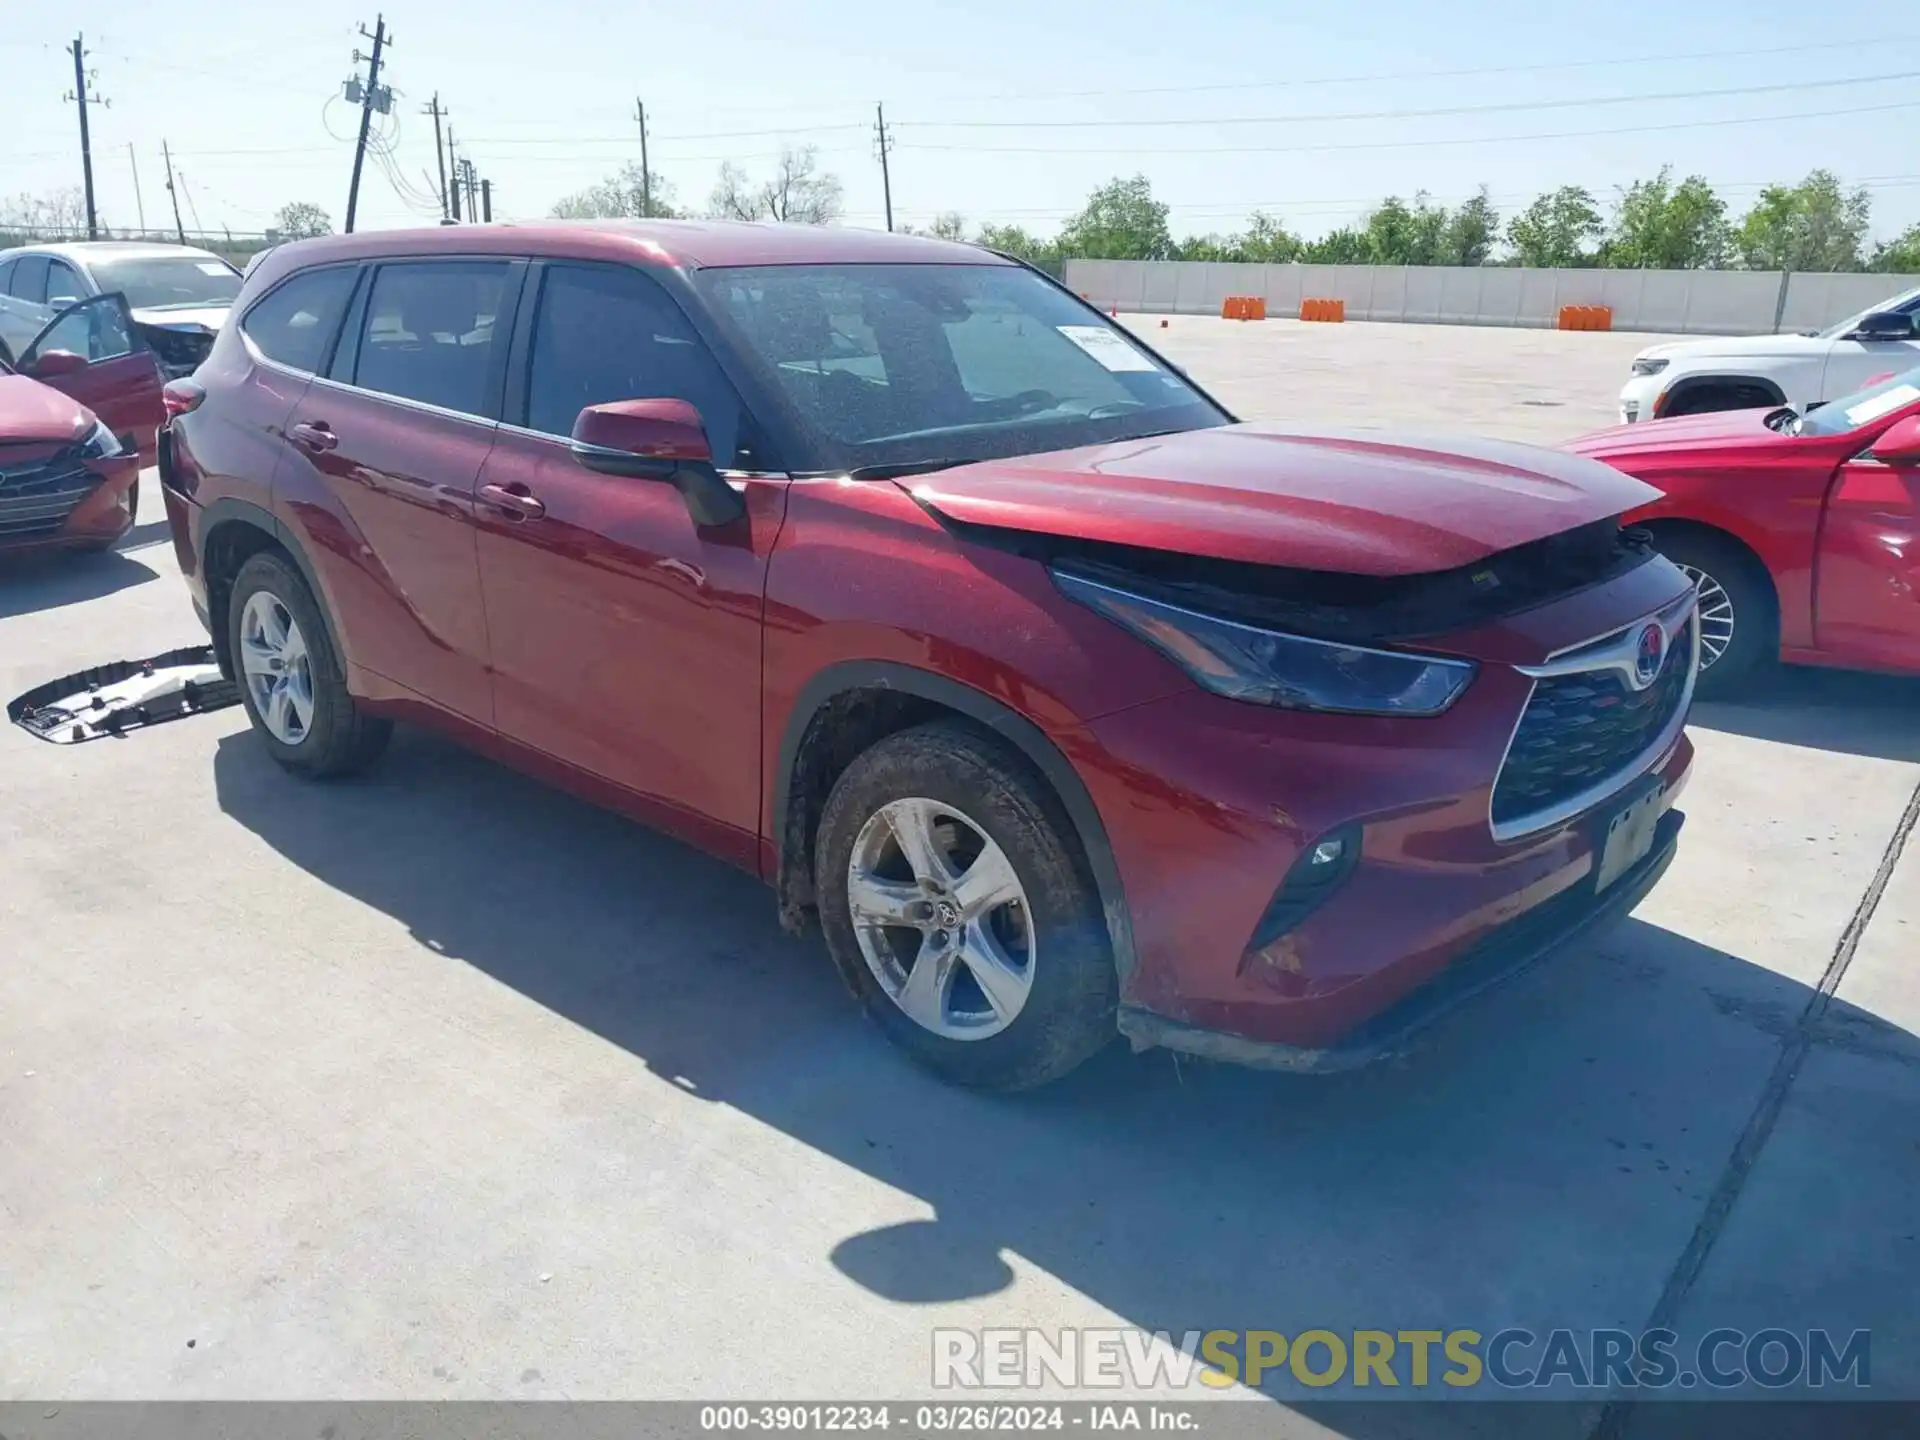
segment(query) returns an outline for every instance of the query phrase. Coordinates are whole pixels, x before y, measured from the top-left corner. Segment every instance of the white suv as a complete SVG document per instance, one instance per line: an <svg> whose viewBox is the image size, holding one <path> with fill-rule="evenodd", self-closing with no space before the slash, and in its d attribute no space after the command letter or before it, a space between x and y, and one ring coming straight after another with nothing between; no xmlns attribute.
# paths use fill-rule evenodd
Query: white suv
<svg viewBox="0 0 1920 1440"><path fill-rule="evenodd" d="M1920 287L1915 287L1823 331L1789 335L1717 338L1660 344L1641 351L1632 362L1632 376L1619 394L1622 422L1705 412L1787 404L1805 412L1832 397L1856 392L1875 377L1920 365Z"/></svg>

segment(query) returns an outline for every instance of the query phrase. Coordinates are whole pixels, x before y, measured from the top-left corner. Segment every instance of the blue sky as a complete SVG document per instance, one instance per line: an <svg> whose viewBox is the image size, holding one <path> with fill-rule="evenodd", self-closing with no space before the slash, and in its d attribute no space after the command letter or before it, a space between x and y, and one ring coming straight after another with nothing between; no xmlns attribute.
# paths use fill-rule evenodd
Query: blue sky
<svg viewBox="0 0 1920 1440"><path fill-rule="evenodd" d="M398 0L389 7L396 163L416 192L434 165L432 123L419 111L437 89L464 150L494 183L497 215L528 217L636 157L634 98L648 103L654 167L686 203L703 204L723 158L761 172L784 143L813 143L845 185L849 223L879 226L883 202L870 125L879 100L896 128L895 217L916 223L944 210L1051 231L1104 178L1143 171L1172 208L1175 233L1233 230L1257 207L1312 235L1356 218L1386 193L1460 199L1484 181L1505 214L1545 187L1580 182L1602 197L1667 162L1715 181L1737 216L1761 185L1823 165L1874 190L1876 232L1885 237L1920 219L1920 12L1875 0L1832 16L1786 0L1590 6L1557 15L1539 1L1467 0L1444 7L1395 0L1300 9L1236 0L1191 4L898 0L710 0L680 7L556 0L533 6L490 0ZM338 97L366 11L326 0L229 6L84 0L69 7L15 7L0 41L11 107L0 154L0 196L78 183L77 131L65 45L83 29L107 109L94 111L95 164L102 215L112 224L136 221L131 144L149 225L163 223L160 141L170 141L189 201L187 224L257 231L285 201L312 200L342 219L356 113ZM418 216L371 163L362 190L361 227L409 224ZM1471 114L1308 119L1485 106L1515 107ZM1802 88L1696 98L1637 98L1769 86Z"/></svg>

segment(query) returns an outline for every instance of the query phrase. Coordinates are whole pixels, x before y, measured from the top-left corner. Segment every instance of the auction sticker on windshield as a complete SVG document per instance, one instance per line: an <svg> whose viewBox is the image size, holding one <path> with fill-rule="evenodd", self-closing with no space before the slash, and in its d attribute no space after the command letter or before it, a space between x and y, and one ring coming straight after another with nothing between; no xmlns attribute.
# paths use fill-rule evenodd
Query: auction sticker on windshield
<svg viewBox="0 0 1920 1440"><path fill-rule="evenodd" d="M1061 334L1088 354L1110 372L1156 372L1159 367L1115 332L1101 325L1062 325L1057 328Z"/></svg>
<svg viewBox="0 0 1920 1440"><path fill-rule="evenodd" d="M1892 387L1849 408L1845 412L1849 425L1858 426L1879 418L1912 401L1920 398L1920 388L1907 382Z"/></svg>

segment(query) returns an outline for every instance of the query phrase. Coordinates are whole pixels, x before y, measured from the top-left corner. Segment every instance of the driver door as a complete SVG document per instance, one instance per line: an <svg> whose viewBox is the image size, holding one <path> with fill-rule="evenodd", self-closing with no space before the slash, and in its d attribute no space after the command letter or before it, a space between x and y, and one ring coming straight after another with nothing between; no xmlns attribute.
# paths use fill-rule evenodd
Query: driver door
<svg viewBox="0 0 1920 1440"><path fill-rule="evenodd" d="M1916 327L1907 337L1871 338L1843 337L1832 342L1823 375L1821 397L1827 399L1847 395L1864 388L1881 375L1901 372L1920 365L1920 298L1893 309L1907 314L1910 325Z"/></svg>
<svg viewBox="0 0 1920 1440"><path fill-rule="evenodd" d="M1834 478L1820 532L1816 621L1818 646L1847 664L1920 671L1920 465L1887 463L1863 453L1842 464Z"/></svg>
<svg viewBox="0 0 1920 1440"><path fill-rule="evenodd" d="M152 353L137 337L124 297L116 293L84 300L59 310L19 354L17 371L67 395L91 409L128 449L137 450L143 467L155 463L158 429L164 419L161 372ZM74 361L54 358L65 354L85 363L70 369Z"/></svg>

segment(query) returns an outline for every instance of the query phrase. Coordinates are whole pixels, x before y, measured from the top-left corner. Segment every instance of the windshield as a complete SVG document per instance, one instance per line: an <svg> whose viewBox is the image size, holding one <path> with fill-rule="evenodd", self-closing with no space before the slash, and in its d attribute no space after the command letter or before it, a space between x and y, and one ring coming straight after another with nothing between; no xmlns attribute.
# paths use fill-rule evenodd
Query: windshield
<svg viewBox="0 0 1920 1440"><path fill-rule="evenodd" d="M1878 382L1852 394L1840 397L1800 417L1791 433L1810 435L1836 435L1860 428L1920 400L1920 366L1901 373L1881 378Z"/></svg>
<svg viewBox="0 0 1920 1440"><path fill-rule="evenodd" d="M1866 315L1884 312L1894 312L1912 314L1920 310L1920 286L1912 290L1888 298L1818 333L1819 338L1837 339L1852 333L1859 325Z"/></svg>
<svg viewBox="0 0 1920 1440"><path fill-rule="evenodd" d="M185 255L93 262L90 267L102 293L123 292L131 309L179 309L229 306L240 289L241 277L232 267L214 257Z"/></svg>
<svg viewBox="0 0 1920 1440"><path fill-rule="evenodd" d="M693 283L755 361L772 377L809 433L825 469L933 467L1219 425L1229 418L1178 374L1139 348L1122 332L1033 272L1009 265L914 265L724 267L693 272Z"/></svg>

